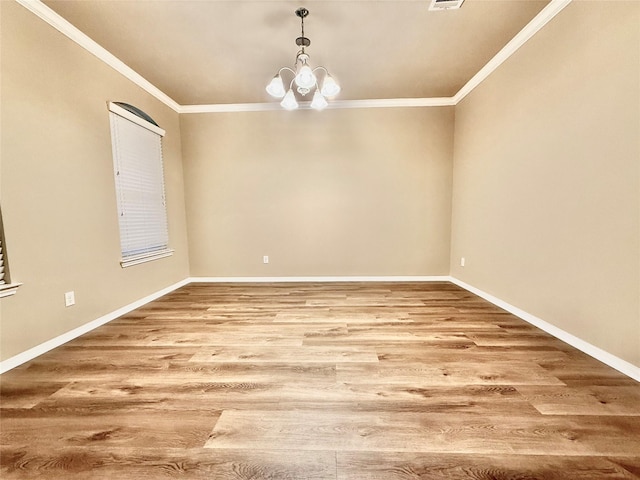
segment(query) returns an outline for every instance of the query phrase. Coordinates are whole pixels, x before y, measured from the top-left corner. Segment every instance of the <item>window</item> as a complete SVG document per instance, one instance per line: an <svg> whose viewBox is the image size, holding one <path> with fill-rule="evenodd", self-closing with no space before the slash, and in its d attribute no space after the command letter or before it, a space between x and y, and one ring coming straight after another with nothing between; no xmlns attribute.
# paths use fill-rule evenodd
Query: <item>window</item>
<svg viewBox="0 0 640 480"><path fill-rule="evenodd" d="M169 256L174 252L168 248L168 232L165 202L161 138L165 133L148 115L133 106L117 102L109 103L115 178L122 258L121 265L125 267Z"/></svg>
<svg viewBox="0 0 640 480"><path fill-rule="evenodd" d="M0 298L15 294L20 284L11 282L8 264L6 245L4 234L4 229L2 221L2 216L0 210Z"/></svg>

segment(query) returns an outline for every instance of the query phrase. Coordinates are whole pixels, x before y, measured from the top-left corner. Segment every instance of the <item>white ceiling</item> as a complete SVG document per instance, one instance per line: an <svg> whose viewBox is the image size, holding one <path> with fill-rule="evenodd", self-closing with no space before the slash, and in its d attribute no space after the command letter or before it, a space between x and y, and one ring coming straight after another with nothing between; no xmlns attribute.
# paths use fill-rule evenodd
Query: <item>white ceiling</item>
<svg viewBox="0 0 640 480"><path fill-rule="evenodd" d="M301 5L311 11L305 22L305 34L312 40L309 49L311 67L323 64L342 85L339 100L451 97L548 4L550 0L466 0L460 10L429 11L429 0L341 0L307 0L303 2L284 0L44 0L44 3L181 105L255 103L272 101L263 88L281 66L292 66L298 49L294 39L300 35L300 19L293 13Z"/></svg>

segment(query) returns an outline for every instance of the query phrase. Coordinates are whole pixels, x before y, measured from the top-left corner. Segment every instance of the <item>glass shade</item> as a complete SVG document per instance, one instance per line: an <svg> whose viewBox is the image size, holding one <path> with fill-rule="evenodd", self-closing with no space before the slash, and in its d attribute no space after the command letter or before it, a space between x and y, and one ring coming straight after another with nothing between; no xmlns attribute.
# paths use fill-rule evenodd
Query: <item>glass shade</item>
<svg viewBox="0 0 640 480"><path fill-rule="evenodd" d="M274 76L270 83L267 85L266 90L270 95L276 98L280 98L284 97L286 92L283 84L281 76L279 75Z"/></svg>
<svg viewBox="0 0 640 480"><path fill-rule="evenodd" d="M292 89L289 89L289 90L284 97L280 105L287 110L293 110L298 108L298 103L295 97L295 95Z"/></svg>
<svg viewBox="0 0 640 480"><path fill-rule="evenodd" d="M306 90L310 90L316 83L316 79L314 74L310 67L304 62L302 62L296 73L295 80L296 85L301 88Z"/></svg>
<svg viewBox="0 0 640 480"><path fill-rule="evenodd" d="M341 88L340 87L331 76L327 74L324 80L322 85L321 92L323 96L328 96L330 97L336 95L340 92Z"/></svg>
<svg viewBox="0 0 640 480"><path fill-rule="evenodd" d="M328 104L327 100L324 97L319 90L316 89L310 107L316 110L323 110Z"/></svg>

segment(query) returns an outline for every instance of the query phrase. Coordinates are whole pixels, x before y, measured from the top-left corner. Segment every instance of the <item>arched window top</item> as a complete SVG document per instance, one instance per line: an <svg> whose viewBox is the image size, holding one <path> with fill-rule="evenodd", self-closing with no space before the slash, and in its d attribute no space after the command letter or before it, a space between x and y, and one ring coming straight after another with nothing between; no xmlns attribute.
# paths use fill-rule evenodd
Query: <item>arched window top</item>
<svg viewBox="0 0 640 480"><path fill-rule="evenodd" d="M159 127L159 125L147 114L143 111L136 107L126 103L122 102L113 102L113 103L148 122L152 123L154 125Z"/></svg>

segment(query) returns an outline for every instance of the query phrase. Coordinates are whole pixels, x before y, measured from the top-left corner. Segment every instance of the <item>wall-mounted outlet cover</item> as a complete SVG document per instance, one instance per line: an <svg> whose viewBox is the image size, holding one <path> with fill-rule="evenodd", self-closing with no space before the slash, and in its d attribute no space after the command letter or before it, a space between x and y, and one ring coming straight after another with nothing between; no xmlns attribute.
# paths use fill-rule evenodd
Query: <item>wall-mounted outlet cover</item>
<svg viewBox="0 0 640 480"><path fill-rule="evenodd" d="M268 264L269 262L269 257L270 256L267 255L263 256L263 262L264 264Z"/></svg>
<svg viewBox="0 0 640 480"><path fill-rule="evenodd" d="M465 266L465 257L461 257L460 260L460 266L463 267Z"/></svg>
<svg viewBox="0 0 640 480"><path fill-rule="evenodd" d="M67 307L71 306L75 304L75 295L74 291L69 291L71 292L67 292L64 294L65 298L65 306Z"/></svg>

